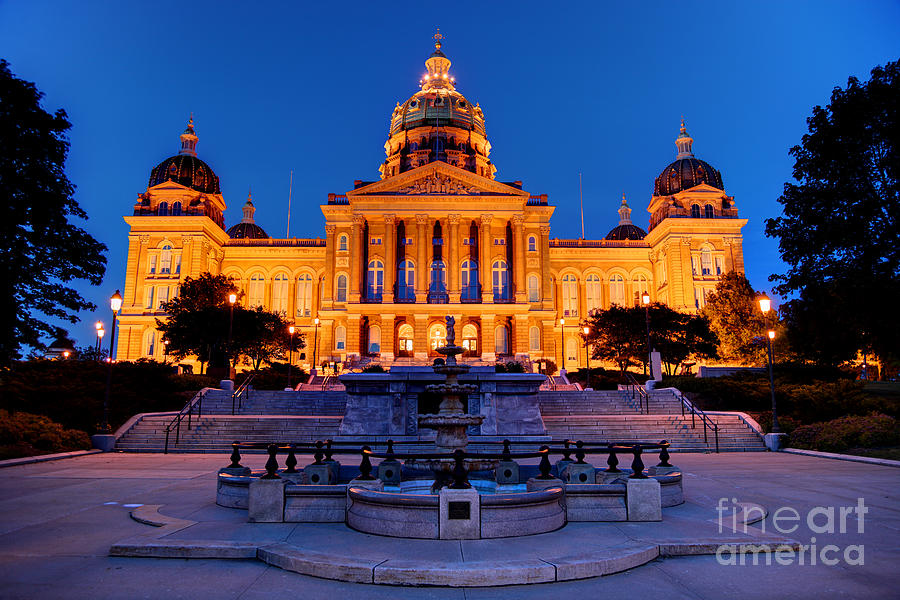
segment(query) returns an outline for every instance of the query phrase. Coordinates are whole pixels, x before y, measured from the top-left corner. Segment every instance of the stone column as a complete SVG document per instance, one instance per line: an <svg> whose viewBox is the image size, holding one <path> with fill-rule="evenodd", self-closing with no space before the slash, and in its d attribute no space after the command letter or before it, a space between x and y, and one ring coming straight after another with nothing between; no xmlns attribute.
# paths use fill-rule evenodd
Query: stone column
<svg viewBox="0 0 900 600"><path fill-rule="evenodd" d="M493 216L492 214L482 214L480 220L480 233L482 238L479 242L480 255L479 264L479 271L482 289L482 303L493 303L492 274L492 238L491 223ZM493 337L491 337L491 347L493 350Z"/></svg>
<svg viewBox="0 0 900 600"><path fill-rule="evenodd" d="M333 307L333 296L334 276L336 263L335 261L336 239L335 234L336 230L336 226L332 224L326 224L326 248L325 271L326 274L324 284L325 286L323 299L322 303L324 308L329 309ZM294 303L296 300L296 292L294 295ZM296 286L296 280L292 283Z"/></svg>
<svg viewBox="0 0 900 600"><path fill-rule="evenodd" d="M527 300L525 280L525 251L524 226L524 215L518 214L512 216L513 229L514 256L513 275L513 287L516 303L523 303Z"/></svg>
<svg viewBox="0 0 900 600"><path fill-rule="evenodd" d="M550 256L549 236L550 230L549 224L540 225L540 250L541 272L542 281L541 282L541 289L543 304L544 310L553 309L552 300Z"/></svg>
<svg viewBox="0 0 900 600"><path fill-rule="evenodd" d="M447 271L449 302L455 304L460 302L460 284L458 251L459 247L459 226L461 215L457 214L448 214L449 232L449 238L445 242L447 250Z"/></svg>
<svg viewBox="0 0 900 600"><path fill-rule="evenodd" d="M395 338L395 314L383 314L381 317L381 352L380 354L382 362L393 362L395 353L394 337Z"/></svg>
<svg viewBox="0 0 900 600"><path fill-rule="evenodd" d="M427 361L428 357L428 348L427 329L428 315L416 314L414 317L414 359L418 361Z"/></svg>
<svg viewBox="0 0 900 600"><path fill-rule="evenodd" d="M680 253L680 259L682 278L681 298L679 304L684 308L691 310L695 309L694 292L694 280L691 268L692 264L691 259L691 242L690 238L681 238L679 247Z"/></svg>
<svg viewBox="0 0 900 600"><path fill-rule="evenodd" d="M360 303L360 293L361 269L366 269L367 265L362 265L363 259L363 244L369 241L362 241L362 230L364 219L363 215L353 215L353 222L351 231L350 260L351 272L350 276L348 301L354 303ZM349 331L348 333L348 345L349 343Z"/></svg>
<svg viewBox="0 0 900 600"><path fill-rule="evenodd" d="M528 359L529 353L529 323L527 314L516 314L514 317L514 329L515 327L513 352L517 360L524 358Z"/></svg>
<svg viewBox="0 0 900 600"><path fill-rule="evenodd" d="M395 249L396 241L395 214L384 214L384 250L385 254L384 267L384 274L383 303L394 303L394 286L396 267L396 253Z"/></svg>
<svg viewBox="0 0 900 600"><path fill-rule="evenodd" d="M149 235L133 236L129 236L128 263L127 269L133 274L130 277L126 276L126 283L123 298L123 307L142 307L143 301L143 286L140 282L144 282L147 274L141 271L146 271L146 259L142 260L146 256L149 239Z"/></svg>
<svg viewBox="0 0 900 600"><path fill-rule="evenodd" d="M495 315L491 314L483 314L481 317L481 360L487 362L494 362L496 359L494 334L494 330L496 325L495 320Z"/></svg>
<svg viewBox="0 0 900 600"><path fill-rule="evenodd" d="M360 315L356 314L349 314L348 317L346 337L346 350L348 358L354 356L358 358L361 354L360 341L360 330L361 322Z"/></svg>
<svg viewBox="0 0 900 600"><path fill-rule="evenodd" d="M416 224L416 241L415 239L417 257L416 264L416 278L415 282L416 298L416 303L425 303L427 300L427 291L428 287L427 276L427 251L430 240L427 234L428 214L415 214Z"/></svg>

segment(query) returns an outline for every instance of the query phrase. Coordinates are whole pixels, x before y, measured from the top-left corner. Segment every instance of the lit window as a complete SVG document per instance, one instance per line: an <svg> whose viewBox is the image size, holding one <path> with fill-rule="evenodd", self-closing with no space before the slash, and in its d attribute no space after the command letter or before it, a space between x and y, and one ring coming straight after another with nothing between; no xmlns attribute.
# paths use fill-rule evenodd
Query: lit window
<svg viewBox="0 0 900 600"><path fill-rule="evenodd" d="M274 278L272 292L272 311L287 315L289 281L287 275L283 274L279 274Z"/></svg>
<svg viewBox="0 0 900 600"><path fill-rule="evenodd" d="M529 274L527 283L528 291L528 302L536 302L540 301L540 284L538 276L534 274Z"/></svg>
<svg viewBox="0 0 900 600"><path fill-rule="evenodd" d="M492 271L492 278L494 301L510 299L509 270L508 264L505 260L499 259L493 262Z"/></svg>
<svg viewBox="0 0 900 600"><path fill-rule="evenodd" d="M151 311L154 307L154 293L155 289L154 286L147 286L145 289L145 308Z"/></svg>
<svg viewBox="0 0 900 600"><path fill-rule="evenodd" d="M347 278L345 274L340 274L337 278L336 292L336 296L335 300L338 302L347 302Z"/></svg>
<svg viewBox="0 0 900 600"><path fill-rule="evenodd" d="M295 298L295 314L299 317L311 316L312 282L311 274L305 273L298 276L296 283Z"/></svg>
<svg viewBox="0 0 900 600"><path fill-rule="evenodd" d="M509 353L509 336L507 327L504 326L500 326L495 329L495 353L499 355L505 355Z"/></svg>
<svg viewBox="0 0 900 600"><path fill-rule="evenodd" d="M432 351L436 351L436 349L446 345L446 327L442 324L434 324L429 331L429 346Z"/></svg>
<svg viewBox="0 0 900 600"><path fill-rule="evenodd" d="M578 316L578 301L577 278L571 274L565 274L562 279L562 289L563 311L564 316Z"/></svg>
<svg viewBox="0 0 900 600"><path fill-rule="evenodd" d="M529 351L540 351L540 330L537 326L532 326L529 330Z"/></svg>
<svg viewBox="0 0 900 600"><path fill-rule="evenodd" d="M569 338L566 342L566 360L573 364L577 364L578 358L578 351L576 340L573 338Z"/></svg>
<svg viewBox="0 0 900 600"><path fill-rule="evenodd" d="M340 325L335 328L335 348L338 350L345 350L346 346L346 327Z"/></svg>
<svg viewBox="0 0 900 600"><path fill-rule="evenodd" d="M400 262L398 267L397 296L397 300L404 301L415 301L415 264L410 260L407 259Z"/></svg>
<svg viewBox="0 0 900 600"><path fill-rule="evenodd" d="M381 332L380 327L374 325L369 327L369 335L368 352L371 354L376 354L380 352Z"/></svg>
<svg viewBox="0 0 900 600"><path fill-rule="evenodd" d="M709 248L705 248L701 250L701 261L702 275L712 275L712 259L711 252Z"/></svg>
<svg viewBox="0 0 900 600"><path fill-rule="evenodd" d="M478 276L478 267L476 261L469 259L463 262L461 268L461 300L475 300L480 298Z"/></svg>
<svg viewBox="0 0 900 600"><path fill-rule="evenodd" d="M368 263L367 278L367 298L370 300L381 301L383 293L383 288L384 266L381 260L373 260Z"/></svg>
<svg viewBox="0 0 900 600"><path fill-rule="evenodd" d="M173 264L172 273L178 275L176 274L180 274L181 262L181 254L173 254Z"/></svg>
<svg viewBox="0 0 900 600"><path fill-rule="evenodd" d="M634 297L634 302L636 306L640 306L642 303L642 296L644 292L649 292L649 281L646 275L642 274L639 274L634 277L632 284Z"/></svg>
<svg viewBox="0 0 900 600"><path fill-rule="evenodd" d="M164 245L160 253L160 274L171 274L172 252L172 247L169 245Z"/></svg>
<svg viewBox="0 0 900 600"><path fill-rule="evenodd" d="M155 274L157 267L157 255L150 255L148 258L148 274Z"/></svg>
<svg viewBox="0 0 900 600"><path fill-rule="evenodd" d="M591 273L586 278L586 308L589 313L592 311L602 308L602 300L601 293L602 287L600 277L596 274Z"/></svg>
<svg viewBox="0 0 900 600"><path fill-rule="evenodd" d="M160 286L158 289L158 295L156 305L157 309L162 309L163 304L169 301L169 286Z"/></svg>
<svg viewBox="0 0 900 600"><path fill-rule="evenodd" d="M156 344L156 331L152 330L147 330L146 339L146 356L152 356L155 354Z"/></svg>
<svg viewBox="0 0 900 600"><path fill-rule="evenodd" d="M462 330L462 335L463 341L462 346L470 353L475 353L478 347L477 338L477 330L476 326L470 323L465 325Z"/></svg>
<svg viewBox="0 0 900 600"><path fill-rule="evenodd" d="M260 273L255 273L250 277L248 296L248 304L251 309L257 306L263 306L264 302L265 282L264 276Z"/></svg>
<svg viewBox="0 0 900 600"><path fill-rule="evenodd" d="M398 330L399 350L400 352L411 353L414 347L414 329L409 323L403 323Z"/></svg>
<svg viewBox="0 0 900 600"><path fill-rule="evenodd" d="M610 300L611 304L624 305L625 303L625 294L624 279L620 274L616 274L610 277Z"/></svg>

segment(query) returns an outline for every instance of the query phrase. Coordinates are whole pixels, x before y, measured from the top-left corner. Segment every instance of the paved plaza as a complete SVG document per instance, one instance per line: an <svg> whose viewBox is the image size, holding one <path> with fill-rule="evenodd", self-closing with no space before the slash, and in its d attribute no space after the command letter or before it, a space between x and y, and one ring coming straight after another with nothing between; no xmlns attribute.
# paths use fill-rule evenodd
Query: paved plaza
<svg viewBox="0 0 900 600"><path fill-rule="evenodd" d="M159 514L198 523L173 534L175 538L216 538L229 531L236 536L301 539L314 548L313 536L321 534L322 546L361 556L371 555L379 545L406 558L420 558L426 550L440 555L440 542L417 541L411 544L349 532L339 525L271 524L243 525L244 512L214 506L216 471L228 462L225 455L101 454L0 469L0 598L263 598L285 593L304 598L544 598L575 594L588 598L610 593L618 597L715 598L831 597L884 598L900 596L900 572L896 567L900 554L900 469L790 454L679 454L673 461L684 470L686 505L664 510L664 523L639 525L671 532L683 519L700 515L714 520L720 498L763 505L769 517L754 526L775 535L774 513L794 508L800 516L798 529L785 536L810 546L801 565L797 555L781 564L762 556L745 556L743 565L724 565L713 555L660 558L621 573L575 581L481 588L404 587L340 582L289 572L254 559L190 559L109 557L110 548L120 541L146 535L156 529L131 518L130 512L158 505ZM504 559L503 554L552 552L554 548L588 544L595 546L630 535L621 523L571 524L558 532L513 540L490 540L493 558ZM814 511L813 527L826 530L832 506L835 532L811 531L806 516ZM243 463L261 469L265 456L249 455ZM868 512L851 511L840 507L857 507L861 497ZM360 548L341 548L341 539ZM838 548L821 554L830 543ZM783 519L781 528L795 525ZM721 559L741 560L726 554ZM842 513L845 532L840 532Z"/></svg>

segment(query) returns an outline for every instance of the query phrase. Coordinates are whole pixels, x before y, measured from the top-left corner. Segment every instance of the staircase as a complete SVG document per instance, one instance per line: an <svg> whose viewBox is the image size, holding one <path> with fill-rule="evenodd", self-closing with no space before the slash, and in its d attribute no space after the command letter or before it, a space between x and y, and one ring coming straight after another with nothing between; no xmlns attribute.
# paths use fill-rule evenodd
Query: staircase
<svg viewBox="0 0 900 600"><path fill-rule="evenodd" d="M346 404L346 395L344 391L318 390L293 392L289 391L260 391L252 390L242 397L236 410L236 414L243 415L343 416ZM232 415L232 396L230 392L219 390L212 390L203 398L203 415Z"/></svg>

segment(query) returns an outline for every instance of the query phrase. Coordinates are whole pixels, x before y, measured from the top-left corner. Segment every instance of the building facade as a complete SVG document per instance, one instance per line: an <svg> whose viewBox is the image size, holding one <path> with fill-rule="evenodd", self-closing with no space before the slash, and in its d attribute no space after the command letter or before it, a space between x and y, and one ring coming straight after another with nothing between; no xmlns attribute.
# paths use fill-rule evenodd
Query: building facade
<svg viewBox="0 0 900 600"><path fill-rule="evenodd" d="M425 63L427 70L416 93L392 112L380 181L358 181L345 194L330 194L321 209L325 219L325 237L313 239L274 239L255 223L252 197L244 203L242 221L225 230L225 204L215 172L196 155L197 137L192 120L181 137L181 151L153 168L146 192L139 194L131 216L124 217L130 228L126 279L117 357L127 360L165 355L154 319L165 317L159 306L176 294L180 279L207 271L228 276L244 292L243 303L283 312L308 339L300 363L322 362L431 362L445 339L444 315L456 317L457 342L465 346L467 361L548 358L571 369L584 363L585 354L579 322L593 310L639 302L642 292L679 310L698 310L724 272L743 271L742 226L733 197L726 195L720 172L695 156L683 122L676 141L677 157L655 180L647 232L633 223L624 196L618 210L621 222L602 240L550 238L553 208L546 195L527 192L520 181L497 181L482 109L458 93L438 36L434 51Z"/></svg>

